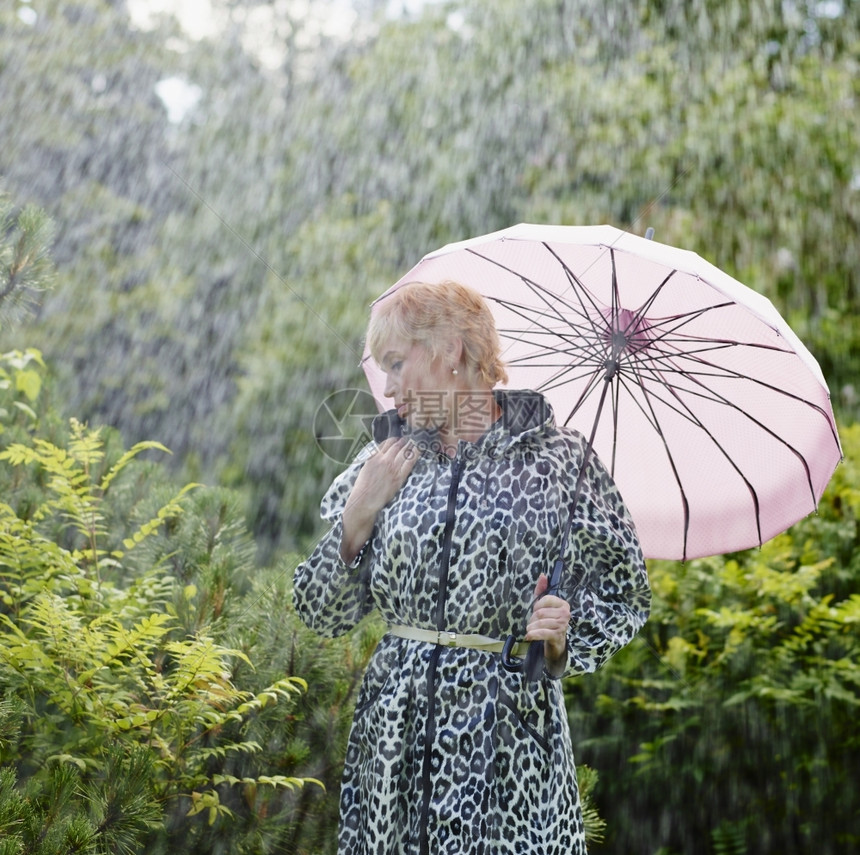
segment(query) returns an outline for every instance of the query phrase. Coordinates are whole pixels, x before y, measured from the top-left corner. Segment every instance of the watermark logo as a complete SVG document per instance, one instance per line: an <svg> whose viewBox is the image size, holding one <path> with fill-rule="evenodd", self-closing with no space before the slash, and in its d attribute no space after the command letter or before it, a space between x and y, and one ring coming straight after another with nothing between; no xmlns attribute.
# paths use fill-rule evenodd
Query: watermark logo
<svg viewBox="0 0 860 855"><path fill-rule="evenodd" d="M548 413L543 399L531 394L521 395L510 393L498 419L493 393L455 390L422 390L404 397L403 404L407 412L405 424L399 418L395 436L408 435L414 448L421 454L447 455L462 439L465 443L459 454L496 459L522 454L520 447L498 437L487 442L478 441L490 431L516 434L545 423ZM373 439L373 421L379 414L377 403L369 392L358 389L344 389L331 393L318 407L314 416L313 429L316 443L324 455L341 464L351 464L361 449ZM447 450L440 440L437 425L456 425L447 432Z"/></svg>
<svg viewBox="0 0 860 855"><path fill-rule="evenodd" d="M316 410L313 425L315 440L322 453L331 459L342 464L349 464L361 448L365 446L372 438L372 422L379 411L374 399L369 392L357 389L345 389L336 391L327 397Z"/></svg>

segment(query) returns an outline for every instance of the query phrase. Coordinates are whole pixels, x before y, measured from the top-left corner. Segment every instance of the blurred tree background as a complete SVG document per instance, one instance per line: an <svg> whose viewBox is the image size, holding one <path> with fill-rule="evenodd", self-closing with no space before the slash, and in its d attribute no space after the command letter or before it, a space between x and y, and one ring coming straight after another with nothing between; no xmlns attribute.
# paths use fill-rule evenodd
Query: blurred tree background
<svg viewBox="0 0 860 855"><path fill-rule="evenodd" d="M141 541L139 562L113 557L105 580L121 591L146 574L164 574L177 624L154 647L209 632L221 646L237 691L262 692L288 675L308 679L311 692L255 718L255 736L273 768L242 751L222 769L214 758L186 763L182 786L229 799L216 775L320 778L330 789L275 787L263 806L246 781L244 797L223 803L238 817L234 849L216 847L229 816L216 807L216 831L187 836L188 851L330 851L339 747L355 682L376 630L335 645L319 645L296 626L287 609L289 568L319 532L318 497L343 464L322 454L314 436L319 406L336 390L364 387L358 364L368 303L429 249L519 222L609 223L696 251L772 300L823 365L845 439L857 420L860 356L860 5L838 0L461 0L430 2L398 15L398 3L213 0L205 37L194 37L169 16L140 24L138 0L13 0L0 8L0 187L4 281L0 283L4 448L37 437L66 449L69 417L107 429L105 458L117 462L125 448L156 439L174 453L154 463L151 448L129 465L133 485L105 498L105 551L114 551L149 519L161 520ZM595 794L607 827L604 852L842 853L859 841L857 714L857 470L845 465L820 514L758 553L669 568L654 564L655 613L641 641L594 679L569 686L570 713L580 757L601 773ZM4 474L4 500L21 520L45 503L46 480L29 462ZM99 739L53 752L77 757L101 782L142 761L132 753L97 762ZM44 734L31 734L16 768L22 782L49 756ZM185 527L157 514L188 480L212 485L183 497ZM90 573L94 557L42 520L42 532ZM3 614L19 614L31 598L22 580L6 583ZM13 730L36 720L12 704L0 717ZM69 622L93 615L92 592L84 591ZM147 798L184 799L161 778ZM95 598L136 627L129 605ZM167 593L134 594L156 610ZM26 631L38 640L36 615Z"/></svg>

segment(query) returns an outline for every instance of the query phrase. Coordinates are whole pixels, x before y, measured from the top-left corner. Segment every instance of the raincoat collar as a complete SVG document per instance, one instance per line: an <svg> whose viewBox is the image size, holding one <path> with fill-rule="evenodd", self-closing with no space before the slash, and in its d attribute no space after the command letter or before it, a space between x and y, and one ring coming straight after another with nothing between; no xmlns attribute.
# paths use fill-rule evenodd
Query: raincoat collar
<svg viewBox="0 0 860 855"><path fill-rule="evenodd" d="M513 446L544 434L556 426L552 407L543 395L531 390L494 390L494 396L502 412L501 416L476 442L466 444L474 454L490 452L497 454ZM432 453L439 445L436 431L412 430L394 409L379 414L372 422L373 439L379 443L390 437L409 436L424 450L428 450Z"/></svg>

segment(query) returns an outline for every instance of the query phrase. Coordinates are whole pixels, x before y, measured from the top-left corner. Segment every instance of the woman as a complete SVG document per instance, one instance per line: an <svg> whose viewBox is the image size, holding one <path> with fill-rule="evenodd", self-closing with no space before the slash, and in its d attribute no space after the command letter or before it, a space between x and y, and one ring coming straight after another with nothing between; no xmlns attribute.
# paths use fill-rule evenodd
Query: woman
<svg viewBox="0 0 860 855"><path fill-rule="evenodd" d="M385 395L394 399L395 409L374 421L374 439L331 487L322 502L322 515L332 526L295 574L295 606L307 625L326 637L345 633L374 608L390 625L370 662L358 697L341 790L340 855L441 855L584 854L585 846L570 736L559 676L592 672L632 638L647 618L650 599L643 558L631 520L611 479L594 454L589 456L567 556L569 591L563 597L546 595L546 571L557 557L586 443L578 433L556 426L549 404L537 393L492 390L507 380L491 313L479 294L457 283L404 285L375 304L368 331L369 349L388 377ZM545 666L542 678L532 683L502 666L501 640L527 627L518 655L528 643L544 645Z"/></svg>

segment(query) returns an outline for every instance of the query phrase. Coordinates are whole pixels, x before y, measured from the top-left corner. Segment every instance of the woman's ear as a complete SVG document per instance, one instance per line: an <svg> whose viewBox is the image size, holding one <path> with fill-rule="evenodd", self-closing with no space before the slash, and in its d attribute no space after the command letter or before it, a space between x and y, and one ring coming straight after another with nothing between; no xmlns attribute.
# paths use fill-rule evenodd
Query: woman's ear
<svg viewBox="0 0 860 855"><path fill-rule="evenodd" d="M445 353L446 364L451 370L455 369L460 365L463 354L463 343L461 338L458 337L450 339L447 343Z"/></svg>

